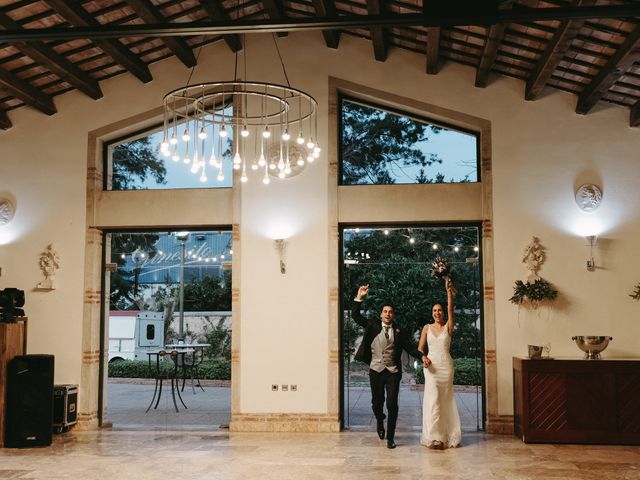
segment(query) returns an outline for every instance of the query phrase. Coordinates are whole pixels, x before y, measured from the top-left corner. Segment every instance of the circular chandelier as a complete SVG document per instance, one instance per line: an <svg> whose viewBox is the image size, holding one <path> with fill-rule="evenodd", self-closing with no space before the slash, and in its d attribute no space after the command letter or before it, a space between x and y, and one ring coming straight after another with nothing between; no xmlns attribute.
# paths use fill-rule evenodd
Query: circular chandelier
<svg viewBox="0 0 640 480"><path fill-rule="evenodd" d="M207 182L209 174L214 174L219 181L224 181L223 163L232 162L232 169L241 171L240 179L243 183L248 181L247 171L251 170L261 174L263 183L269 185L271 176L282 179L299 174L306 165L320 156L321 149L317 141L317 102L311 95L286 85L235 80L184 86L166 94L163 101L164 111L163 140L160 148L164 156L191 166L191 172L200 175L201 182Z"/></svg>

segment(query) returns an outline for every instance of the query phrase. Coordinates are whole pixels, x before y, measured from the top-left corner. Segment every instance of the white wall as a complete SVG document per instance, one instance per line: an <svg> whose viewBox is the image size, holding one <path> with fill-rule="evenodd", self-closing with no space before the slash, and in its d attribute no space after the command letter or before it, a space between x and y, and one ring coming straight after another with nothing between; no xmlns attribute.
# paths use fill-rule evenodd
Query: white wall
<svg viewBox="0 0 640 480"><path fill-rule="evenodd" d="M627 296L640 278L634 261L640 230L638 210L640 191L633 183L640 177L640 131L628 127L628 111L614 106L599 106L588 117L574 114L575 96L549 90L539 102L523 101L523 81L495 77L487 89L474 88L474 69L448 62L437 76L426 76L424 56L393 49L386 63L375 62L370 43L343 35L338 51L325 48L320 32L294 33L279 42L292 84L315 96L320 104L321 141L326 148L328 75L490 120L492 125L497 344L500 414L511 414L511 356L525 353L527 343L551 341L553 355L579 356L569 337L578 334L606 334L614 337L606 356L635 357L640 329L636 316L640 306ZM155 80L145 86L133 78L114 78L101 84L106 96L97 103L74 92L54 99L60 113L50 118L25 108L9 113L16 127L0 135L0 193L11 193L18 203L15 221L0 230L0 289L11 286L26 289L30 353L45 352L56 354L56 382L80 382L86 187L87 132L159 106L163 93L185 83L189 71L173 58L151 67ZM327 408L328 306L327 268L330 262L327 227L327 165L324 159L284 185L264 187L257 180L242 187L241 200L241 412L325 412ZM553 309L527 313L508 303L514 280L527 277L520 255L533 234L541 238L549 253L541 274L558 287L561 297ZM192 81L231 79L233 57L223 43L204 48ZM282 83L279 65L268 40L249 42L249 78ZM52 242L63 261L56 292L33 292L39 280L38 254ZM588 216L579 211L572 197L577 185L594 181L604 189L603 207ZM601 239L596 254L597 272L587 272L585 266L588 250L578 232L580 222L593 220L602 224ZM288 237L287 275L279 274L273 237ZM298 383L299 391L296 396L271 395L270 383ZM203 202L203 212L212 206Z"/></svg>

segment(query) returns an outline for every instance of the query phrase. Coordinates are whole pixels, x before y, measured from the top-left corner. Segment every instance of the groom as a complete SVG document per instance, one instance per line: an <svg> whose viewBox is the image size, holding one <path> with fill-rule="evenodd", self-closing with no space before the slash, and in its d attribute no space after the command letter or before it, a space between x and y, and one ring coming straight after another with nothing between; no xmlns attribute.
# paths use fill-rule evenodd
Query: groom
<svg viewBox="0 0 640 480"><path fill-rule="evenodd" d="M416 349L405 330L394 323L394 307L388 303L383 303L379 319L368 319L362 316L360 311L361 303L368 292L369 285L359 286L352 310L352 317L356 323L364 328L364 334L362 342L355 356L356 360L366 363L370 366L369 374L372 399L372 409L377 421L377 432L380 439L385 439L384 416L383 410L386 390L388 419L387 426L387 447L391 449L396 447L394 440L395 430L398 412L398 398L400 383L402 377L401 354L403 349L412 356L427 362L426 355Z"/></svg>

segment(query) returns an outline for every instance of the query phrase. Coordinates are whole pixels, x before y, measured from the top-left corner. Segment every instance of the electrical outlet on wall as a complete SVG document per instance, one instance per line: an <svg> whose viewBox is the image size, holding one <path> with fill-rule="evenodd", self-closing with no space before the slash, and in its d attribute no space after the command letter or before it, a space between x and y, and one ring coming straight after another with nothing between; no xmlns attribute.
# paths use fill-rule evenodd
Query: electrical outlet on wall
<svg viewBox="0 0 640 480"><path fill-rule="evenodd" d="M272 384L271 389L273 391L278 391L278 385L276 384Z"/></svg>
<svg viewBox="0 0 640 480"><path fill-rule="evenodd" d="M281 387L281 390L284 391L288 391L288 385L283 384Z"/></svg>

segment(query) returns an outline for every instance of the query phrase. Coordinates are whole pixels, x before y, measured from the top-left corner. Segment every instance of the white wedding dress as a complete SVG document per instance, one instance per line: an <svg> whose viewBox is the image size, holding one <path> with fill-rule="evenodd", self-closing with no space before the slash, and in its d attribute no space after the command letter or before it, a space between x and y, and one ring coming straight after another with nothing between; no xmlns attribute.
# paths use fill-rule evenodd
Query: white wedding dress
<svg viewBox="0 0 640 480"><path fill-rule="evenodd" d="M433 334L430 327L427 334L428 356L432 363L429 368L424 368L425 381L423 403L423 426L421 438L421 444L427 446L433 446L434 442L442 442L444 447L456 447L460 445L461 439L461 424L453 389L453 383L454 371L453 360L449 353L451 338L445 328L439 336Z"/></svg>

